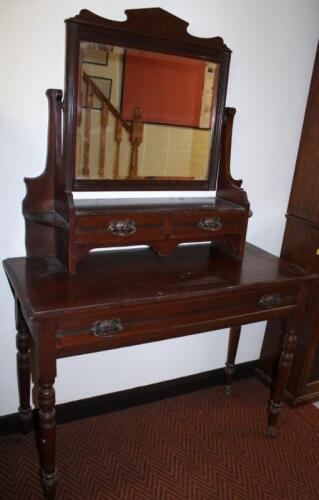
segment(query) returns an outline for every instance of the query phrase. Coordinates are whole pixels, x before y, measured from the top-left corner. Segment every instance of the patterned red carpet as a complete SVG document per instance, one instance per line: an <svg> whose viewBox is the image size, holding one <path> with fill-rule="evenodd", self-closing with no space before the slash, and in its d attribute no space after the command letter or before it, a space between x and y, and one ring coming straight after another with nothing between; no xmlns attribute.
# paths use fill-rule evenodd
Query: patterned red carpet
<svg viewBox="0 0 319 500"><path fill-rule="evenodd" d="M312 405L293 410L284 405L278 425L278 437L269 440L265 436L265 411L268 392L257 380L251 379L233 383L233 395L227 399L221 386L143 406L59 426L57 434L57 461L60 473L56 500L74 500L78 499L101 500L269 500L279 499L292 500L308 499L319 500L319 410ZM0 500L35 500L42 499L38 476L38 461L34 438L33 433L23 439L15 435L0 439Z"/></svg>

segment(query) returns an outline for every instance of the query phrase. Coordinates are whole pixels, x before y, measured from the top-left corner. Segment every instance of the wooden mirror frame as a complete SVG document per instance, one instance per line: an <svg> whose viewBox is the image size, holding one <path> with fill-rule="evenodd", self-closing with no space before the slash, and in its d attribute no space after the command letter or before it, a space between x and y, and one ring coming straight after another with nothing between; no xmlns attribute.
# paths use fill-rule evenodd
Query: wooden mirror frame
<svg viewBox="0 0 319 500"><path fill-rule="evenodd" d="M160 8L148 8L145 9L126 10L127 20L123 22L106 19L96 15L87 10L82 10L79 15L66 20L67 30L67 38L64 105L64 135L63 160L67 191L105 191L176 190L201 190L216 189L221 143L221 135L223 120L230 58L231 52L220 37L208 38L200 38L190 35L187 31L188 23L167 12ZM120 46L194 58L213 62L219 64L219 80L217 93L215 122L212 130L209 157L208 176L207 180L179 180L131 179L123 180L77 179L75 175L77 111L79 62L79 49L81 41L85 41Z"/></svg>

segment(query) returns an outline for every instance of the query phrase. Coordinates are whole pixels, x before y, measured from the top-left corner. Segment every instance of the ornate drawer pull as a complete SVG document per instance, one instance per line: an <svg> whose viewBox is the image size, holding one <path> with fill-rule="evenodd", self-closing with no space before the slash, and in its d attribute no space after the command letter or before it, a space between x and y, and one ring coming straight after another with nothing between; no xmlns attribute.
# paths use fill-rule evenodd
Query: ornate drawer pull
<svg viewBox="0 0 319 500"><path fill-rule="evenodd" d="M123 330L123 326L120 319L113 318L109 320L99 320L94 323L91 328L91 333L96 336L108 337L112 337L114 334L119 332Z"/></svg>
<svg viewBox="0 0 319 500"><path fill-rule="evenodd" d="M201 229L212 231L216 231L220 229L221 229L222 225L221 220L219 217L213 217L209 218L205 218L201 219L200 220L198 224L198 227Z"/></svg>
<svg viewBox="0 0 319 500"><path fill-rule="evenodd" d="M265 309L268 309L276 307L281 305L282 301L281 297L279 293L272 293L274 294L262 295L259 301L259 306Z"/></svg>
<svg viewBox="0 0 319 500"><path fill-rule="evenodd" d="M133 234L136 232L136 225L135 221L129 220L120 220L118 221L111 221L108 227L108 230L112 232L112 234L119 236L125 236Z"/></svg>

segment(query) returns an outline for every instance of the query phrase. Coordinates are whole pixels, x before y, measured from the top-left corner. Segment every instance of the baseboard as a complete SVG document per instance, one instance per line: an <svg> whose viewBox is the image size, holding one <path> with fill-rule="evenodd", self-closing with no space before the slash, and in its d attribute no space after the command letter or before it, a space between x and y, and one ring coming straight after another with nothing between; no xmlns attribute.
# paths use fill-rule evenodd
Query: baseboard
<svg viewBox="0 0 319 500"><path fill-rule="evenodd" d="M223 384L224 378L224 367L214 370L158 383L94 397L57 405L56 407L57 421L57 425L77 420L149 403L172 397ZM7 435L19 432L19 422L18 413L0 416L0 435ZM254 372L258 364L258 360L255 360L237 365L233 380L238 380L254 376ZM36 418L37 409L33 410L34 418Z"/></svg>

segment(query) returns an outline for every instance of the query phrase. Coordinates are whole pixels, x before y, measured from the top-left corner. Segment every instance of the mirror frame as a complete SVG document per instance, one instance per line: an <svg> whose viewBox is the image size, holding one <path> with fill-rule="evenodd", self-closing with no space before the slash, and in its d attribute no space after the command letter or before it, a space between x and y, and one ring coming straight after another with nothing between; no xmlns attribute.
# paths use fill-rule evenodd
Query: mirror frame
<svg viewBox="0 0 319 500"><path fill-rule="evenodd" d="M81 10L79 15L66 20L67 31L64 106L63 164L66 177L66 188L70 191L135 191L152 190L156 191L167 190L202 190L215 189L218 175L222 128L227 87L230 58L231 52L220 37L208 38L194 37L187 32L188 23L160 8L126 10L127 20L123 22L105 19L87 10ZM76 121L78 89L79 55L81 41L85 41L164 53L215 62L219 65L219 77L214 128L211 135L208 171L208 178L204 180L166 180L144 179L136 180L132 179L124 180L77 179L75 175L76 149Z"/></svg>

